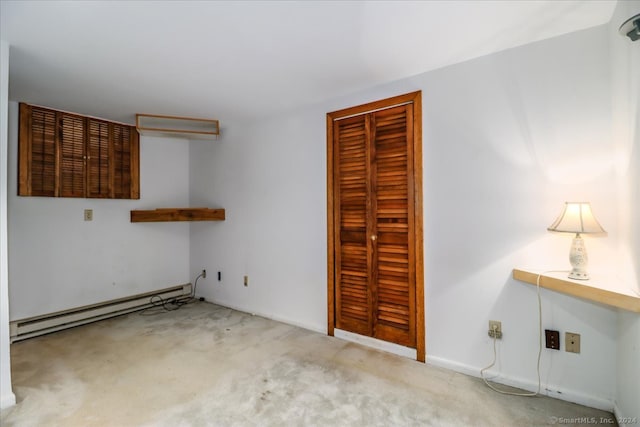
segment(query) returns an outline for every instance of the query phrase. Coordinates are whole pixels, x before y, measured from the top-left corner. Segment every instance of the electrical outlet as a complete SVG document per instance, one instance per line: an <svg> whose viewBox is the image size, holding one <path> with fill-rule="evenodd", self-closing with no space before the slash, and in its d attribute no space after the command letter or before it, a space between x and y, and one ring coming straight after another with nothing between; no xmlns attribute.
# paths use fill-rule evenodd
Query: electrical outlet
<svg viewBox="0 0 640 427"><path fill-rule="evenodd" d="M84 221L92 221L93 219L93 210L91 209L85 209L84 212Z"/></svg>
<svg viewBox="0 0 640 427"><path fill-rule="evenodd" d="M245 275L244 278L244 286L247 287L248 287L249 282L249 278L248 275Z"/></svg>
<svg viewBox="0 0 640 427"><path fill-rule="evenodd" d="M489 328L488 335L493 338L494 337L497 339L501 339L502 335L501 322L499 321L490 320L489 323Z"/></svg>
<svg viewBox="0 0 640 427"><path fill-rule="evenodd" d="M202 272L202 277L205 278L206 278L206 269L203 269Z"/></svg>
<svg viewBox="0 0 640 427"><path fill-rule="evenodd" d="M545 330L546 348L557 350L560 350L560 344L559 331L551 330Z"/></svg>
<svg viewBox="0 0 640 427"><path fill-rule="evenodd" d="M580 334L567 332L565 334L565 348L566 352L580 353Z"/></svg>

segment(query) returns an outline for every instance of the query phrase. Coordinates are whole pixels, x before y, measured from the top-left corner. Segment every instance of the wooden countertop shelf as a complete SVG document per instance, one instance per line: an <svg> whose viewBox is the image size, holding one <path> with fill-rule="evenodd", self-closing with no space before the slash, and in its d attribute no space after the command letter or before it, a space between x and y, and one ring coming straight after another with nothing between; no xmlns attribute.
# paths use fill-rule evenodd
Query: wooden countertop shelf
<svg viewBox="0 0 640 427"><path fill-rule="evenodd" d="M566 277L567 273L543 273L540 278L540 287L546 288L558 292L622 309L633 312L640 313L640 296L634 294L631 289L615 289L602 279L617 280L614 278L600 278L596 276L590 280L584 281L573 280ZM538 274L537 272L520 269L513 269L513 278L520 281L536 285Z"/></svg>
<svg viewBox="0 0 640 427"><path fill-rule="evenodd" d="M162 222L185 221L220 221L225 220L225 209L197 208L160 208L153 210L131 210L131 222Z"/></svg>

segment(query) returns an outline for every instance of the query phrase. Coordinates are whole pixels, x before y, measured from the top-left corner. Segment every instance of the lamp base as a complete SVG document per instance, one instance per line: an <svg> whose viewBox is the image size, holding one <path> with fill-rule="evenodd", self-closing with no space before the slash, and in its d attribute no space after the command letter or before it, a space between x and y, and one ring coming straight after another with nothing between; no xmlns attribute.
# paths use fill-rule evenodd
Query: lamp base
<svg viewBox="0 0 640 427"><path fill-rule="evenodd" d="M587 272L577 271L572 270L569 274L567 278L578 280L589 280L590 278L589 274Z"/></svg>
<svg viewBox="0 0 640 427"><path fill-rule="evenodd" d="M572 269L568 277L571 279L582 280L589 280L589 275L587 271L588 262L588 258L584 241L578 232L573 240L570 252L570 262Z"/></svg>

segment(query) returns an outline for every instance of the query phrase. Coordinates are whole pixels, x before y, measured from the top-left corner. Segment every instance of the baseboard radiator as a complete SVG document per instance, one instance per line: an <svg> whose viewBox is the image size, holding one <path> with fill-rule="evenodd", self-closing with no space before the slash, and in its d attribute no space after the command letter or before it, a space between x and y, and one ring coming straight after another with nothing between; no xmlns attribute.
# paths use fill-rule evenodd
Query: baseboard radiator
<svg viewBox="0 0 640 427"><path fill-rule="evenodd" d="M157 295L165 300L175 298L186 297L191 294L192 284L186 284L151 292L131 296L53 313L10 322L10 338L12 343L17 341L101 320L152 307L151 298Z"/></svg>

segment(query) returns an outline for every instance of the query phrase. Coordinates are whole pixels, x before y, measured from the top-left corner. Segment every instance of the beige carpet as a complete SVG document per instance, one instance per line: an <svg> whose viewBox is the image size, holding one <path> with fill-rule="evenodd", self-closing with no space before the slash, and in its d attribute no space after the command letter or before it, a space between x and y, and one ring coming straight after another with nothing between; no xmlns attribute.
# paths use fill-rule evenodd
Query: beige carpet
<svg viewBox="0 0 640 427"><path fill-rule="evenodd" d="M480 380L284 324L206 303L195 303L172 312L145 317L137 313L13 344L11 348L13 381L18 404L0 413L1 426L335 426L533 426L554 424L556 420L613 418L609 413L545 397L526 398L500 395L488 389ZM566 421L563 425L581 425Z"/></svg>

